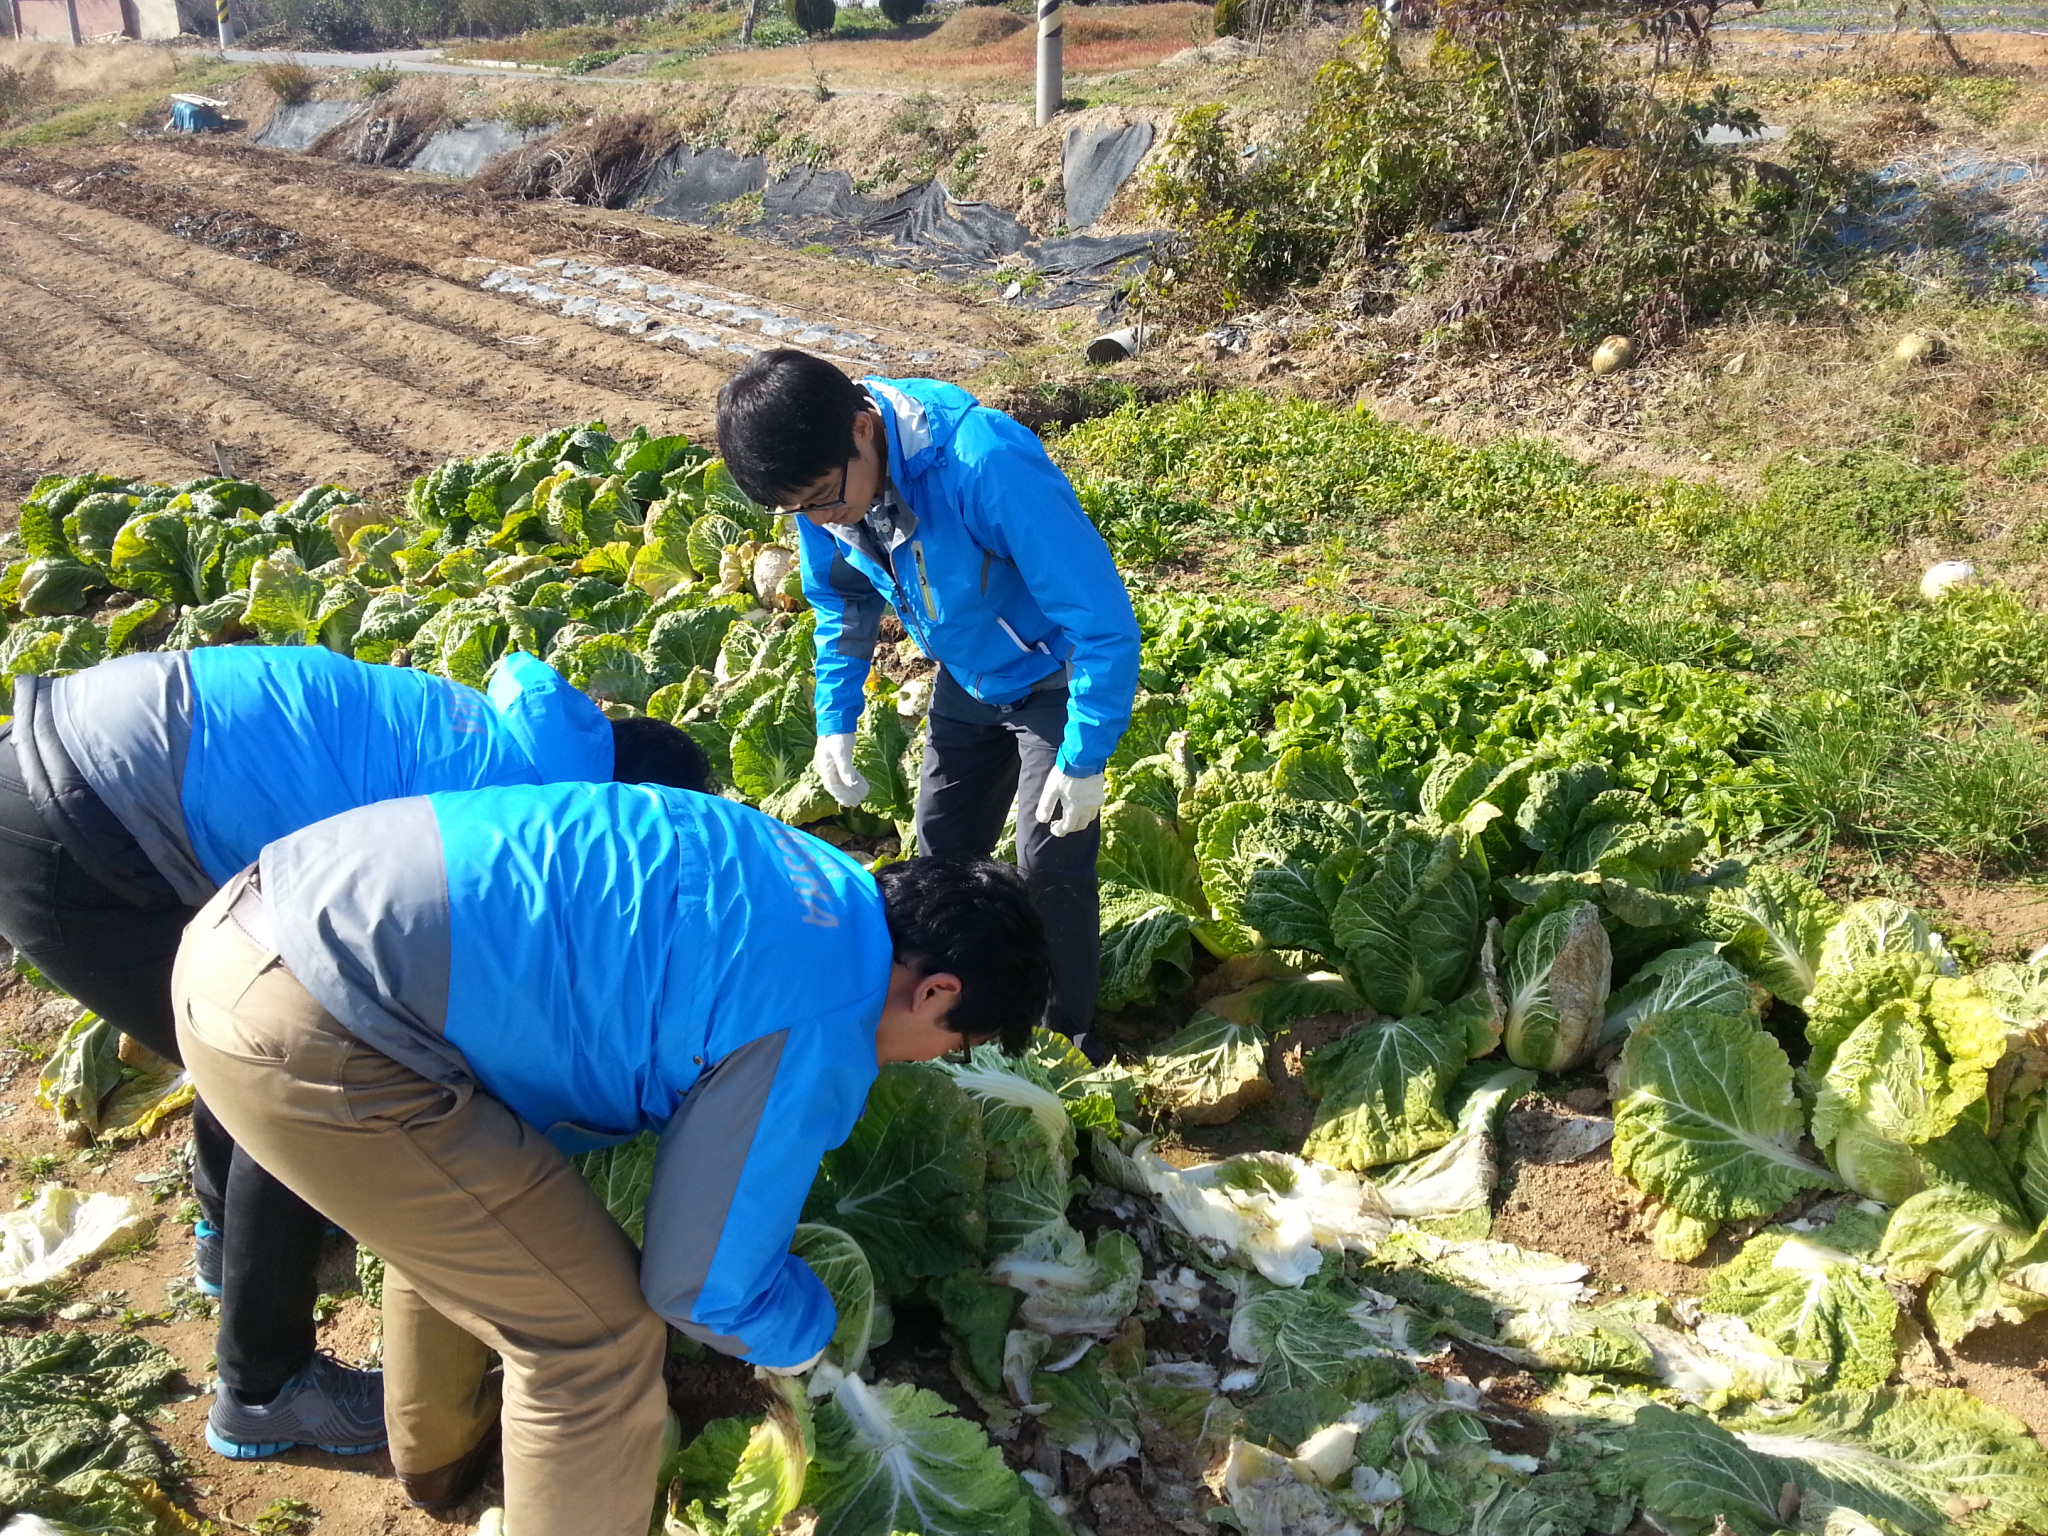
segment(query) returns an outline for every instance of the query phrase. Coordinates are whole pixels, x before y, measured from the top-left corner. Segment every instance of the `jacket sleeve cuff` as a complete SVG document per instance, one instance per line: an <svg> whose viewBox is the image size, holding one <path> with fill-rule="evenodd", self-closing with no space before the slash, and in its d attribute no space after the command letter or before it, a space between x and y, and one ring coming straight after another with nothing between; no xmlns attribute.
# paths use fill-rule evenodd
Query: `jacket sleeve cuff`
<svg viewBox="0 0 2048 1536"><path fill-rule="evenodd" d="M1056 758L1055 767L1070 779L1088 778L1105 773L1108 761L1106 757L1094 760L1084 759L1072 755L1073 749L1064 745Z"/></svg>
<svg viewBox="0 0 2048 1536"><path fill-rule="evenodd" d="M818 705L816 716L816 730L819 737L840 734L850 734L856 731L864 710L864 699L850 705Z"/></svg>

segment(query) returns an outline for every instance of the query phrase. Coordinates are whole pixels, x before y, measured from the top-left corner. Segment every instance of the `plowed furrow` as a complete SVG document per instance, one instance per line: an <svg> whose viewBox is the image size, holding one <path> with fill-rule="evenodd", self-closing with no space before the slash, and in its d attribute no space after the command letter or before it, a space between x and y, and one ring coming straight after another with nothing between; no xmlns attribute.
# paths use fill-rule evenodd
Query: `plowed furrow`
<svg viewBox="0 0 2048 1536"><path fill-rule="evenodd" d="M243 386L310 422L330 422L358 443L388 444L436 457L481 451L518 433L519 421L434 397L364 366L273 331L246 308L225 305L179 289L65 239L0 219L0 269L37 284L114 328L224 380Z"/></svg>
<svg viewBox="0 0 2048 1536"><path fill-rule="evenodd" d="M18 366L78 398L143 418L168 419L177 450L203 460L210 458L210 442L220 440L236 451L236 469L310 481L338 480L350 484L382 484L403 476L407 469L339 435L276 408L186 362L98 320L36 286L0 272L0 350ZM263 380L250 379L252 390L265 392ZM127 473L125 465L111 464L108 468Z"/></svg>
<svg viewBox="0 0 2048 1536"><path fill-rule="evenodd" d="M645 392L701 402L723 377L714 370L652 367L621 370L620 363L639 360L606 355L590 372L613 383L566 378L495 345L393 312L381 303L180 240L145 225L58 198L0 185L0 212L33 230L85 240L97 254L147 271L180 289L260 313L273 329L351 360L439 399L470 399L528 431L595 417L625 425L644 424L656 431L689 430L678 417L644 398ZM500 300L508 321L495 334L533 334L509 328L509 318L527 311ZM624 382L642 393L622 395L614 385Z"/></svg>
<svg viewBox="0 0 2048 1536"><path fill-rule="evenodd" d="M41 473L119 473L143 480L178 483L205 471L206 463L120 427L115 421L93 411L80 399L0 359L0 421L5 423L8 456Z"/></svg>
<svg viewBox="0 0 2048 1536"><path fill-rule="evenodd" d="M677 403L687 424L675 430L709 433L717 390L745 359L730 354L724 365L633 339L608 335L579 320L565 319L516 300L502 298L437 278L392 280L381 295L387 302L422 321L477 338L534 337L542 344L533 350L552 368L582 380L608 379L616 386Z"/></svg>

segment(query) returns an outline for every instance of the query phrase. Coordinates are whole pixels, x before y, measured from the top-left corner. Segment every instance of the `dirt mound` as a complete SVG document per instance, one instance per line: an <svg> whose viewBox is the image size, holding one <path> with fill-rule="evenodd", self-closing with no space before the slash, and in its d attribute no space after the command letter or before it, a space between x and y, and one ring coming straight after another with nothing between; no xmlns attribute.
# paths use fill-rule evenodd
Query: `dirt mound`
<svg viewBox="0 0 2048 1536"><path fill-rule="evenodd" d="M987 46L1004 40L1027 28L1030 23L1010 12L985 6L967 6L956 12L921 42L920 46L946 50L966 49Z"/></svg>
<svg viewBox="0 0 2048 1536"><path fill-rule="evenodd" d="M620 207L631 190L680 140L674 127L647 114L627 114L596 118L544 141L516 150L486 166L472 184L487 195L527 199L552 198L611 208Z"/></svg>

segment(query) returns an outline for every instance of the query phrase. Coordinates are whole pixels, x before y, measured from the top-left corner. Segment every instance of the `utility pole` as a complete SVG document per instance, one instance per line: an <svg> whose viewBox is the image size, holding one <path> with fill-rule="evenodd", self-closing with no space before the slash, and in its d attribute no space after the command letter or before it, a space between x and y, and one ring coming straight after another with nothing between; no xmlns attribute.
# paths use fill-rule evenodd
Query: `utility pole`
<svg viewBox="0 0 2048 1536"><path fill-rule="evenodd" d="M83 41L78 14L76 0L66 0L66 9L71 43L74 47L81 46Z"/></svg>
<svg viewBox="0 0 2048 1536"><path fill-rule="evenodd" d="M216 10L220 46L224 54L229 49L234 39L233 25L230 12L230 0L216 0Z"/></svg>
<svg viewBox="0 0 2048 1536"><path fill-rule="evenodd" d="M1063 95L1063 27L1062 0L1038 0L1038 34L1036 112L1037 125L1043 127L1060 111Z"/></svg>

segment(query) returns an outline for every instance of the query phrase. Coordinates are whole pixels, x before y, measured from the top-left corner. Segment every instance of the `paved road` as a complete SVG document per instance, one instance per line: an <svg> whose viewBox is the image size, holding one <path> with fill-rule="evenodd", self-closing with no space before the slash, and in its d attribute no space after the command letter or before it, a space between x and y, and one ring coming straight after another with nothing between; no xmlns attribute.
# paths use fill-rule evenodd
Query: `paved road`
<svg viewBox="0 0 2048 1536"><path fill-rule="evenodd" d="M440 62L442 50L434 49L365 53L327 53L295 51L228 49L223 56L231 62L261 64L292 61L320 69L364 69L374 67L387 67L406 72L470 75L496 77L556 74L551 70L515 69Z"/></svg>

